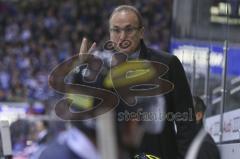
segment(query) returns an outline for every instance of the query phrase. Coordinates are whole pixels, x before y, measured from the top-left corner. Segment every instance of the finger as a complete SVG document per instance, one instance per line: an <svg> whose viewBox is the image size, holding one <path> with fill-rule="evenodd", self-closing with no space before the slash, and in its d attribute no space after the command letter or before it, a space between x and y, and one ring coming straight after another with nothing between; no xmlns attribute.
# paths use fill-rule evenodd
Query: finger
<svg viewBox="0 0 240 159"><path fill-rule="evenodd" d="M96 42L94 42L88 51L88 53L92 53L93 51L96 47Z"/></svg>
<svg viewBox="0 0 240 159"><path fill-rule="evenodd" d="M83 38L81 45L79 54L82 54L87 53L87 39L85 38Z"/></svg>

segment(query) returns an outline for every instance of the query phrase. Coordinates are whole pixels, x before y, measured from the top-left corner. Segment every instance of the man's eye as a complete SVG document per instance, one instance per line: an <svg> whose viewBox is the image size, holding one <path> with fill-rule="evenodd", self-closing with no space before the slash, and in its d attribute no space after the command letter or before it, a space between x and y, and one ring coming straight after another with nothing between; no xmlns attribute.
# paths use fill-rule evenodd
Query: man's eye
<svg viewBox="0 0 240 159"><path fill-rule="evenodd" d="M120 33L120 29L113 29L113 32L118 33Z"/></svg>

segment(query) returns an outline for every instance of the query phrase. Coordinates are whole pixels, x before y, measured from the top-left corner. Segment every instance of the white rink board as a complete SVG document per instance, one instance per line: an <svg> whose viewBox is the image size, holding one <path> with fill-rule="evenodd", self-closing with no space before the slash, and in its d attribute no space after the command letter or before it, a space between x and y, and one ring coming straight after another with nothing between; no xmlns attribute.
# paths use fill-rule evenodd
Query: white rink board
<svg viewBox="0 0 240 159"><path fill-rule="evenodd" d="M224 113L223 118L223 142L229 141L238 140L240 139L240 109L236 109L236 110ZM219 142L220 132L220 115L218 115L211 117L207 118L205 122L205 126L206 130L210 133L213 138L214 138L215 142Z"/></svg>

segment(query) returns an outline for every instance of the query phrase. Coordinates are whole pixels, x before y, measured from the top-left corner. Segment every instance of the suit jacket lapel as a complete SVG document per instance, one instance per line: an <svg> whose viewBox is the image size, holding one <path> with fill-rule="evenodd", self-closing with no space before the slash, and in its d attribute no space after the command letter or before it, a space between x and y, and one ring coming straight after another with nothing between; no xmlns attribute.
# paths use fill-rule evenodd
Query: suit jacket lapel
<svg viewBox="0 0 240 159"><path fill-rule="evenodd" d="M140 43L140 53L139 58L142 59L150 59L150 53L149 55L148 50L143 40L141 40Z"/></svg>

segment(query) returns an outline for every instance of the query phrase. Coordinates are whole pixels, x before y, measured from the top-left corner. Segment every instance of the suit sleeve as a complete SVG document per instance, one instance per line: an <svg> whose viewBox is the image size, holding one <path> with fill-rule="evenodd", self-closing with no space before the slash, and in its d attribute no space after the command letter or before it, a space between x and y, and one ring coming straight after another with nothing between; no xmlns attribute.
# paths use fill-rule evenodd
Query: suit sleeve
<svg viewBox="0 0 240 159"><path fill-rule="evenodd" d="M169 76L170 81L174 83L174 88L170 95L171 108L177 116L175 119L175 121L177 128L176 139L178 151L178 155L177 153L178 158L184 158L191 143L196 133L195 122L195 117L193 107L192 96L186 76L182 65L176 56L173 56L173 57L170 62L169 69L170 78Z"/></svg>

